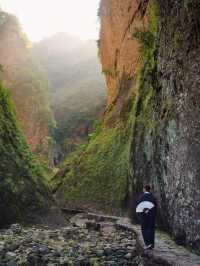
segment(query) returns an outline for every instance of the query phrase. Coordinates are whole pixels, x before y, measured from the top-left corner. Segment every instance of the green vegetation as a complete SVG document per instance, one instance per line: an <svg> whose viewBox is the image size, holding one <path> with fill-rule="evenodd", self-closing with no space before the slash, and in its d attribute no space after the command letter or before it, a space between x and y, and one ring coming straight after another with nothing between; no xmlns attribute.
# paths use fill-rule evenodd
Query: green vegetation
<svg viewBox="0 0 200 266"><path fill-rule="evenodd" d="M25 134L30 144L34 141L33 151L44 163L48 164L51 156L51 151L53 140L49 133L55 128L55 123L50 104L51 101L49 93L49 87L47 79L45 79L41 69L37 65L30 56L29 63L21 67L20 69L12 67L13 74L12 76L10 89L12 93L17 111L17 114ZM23 100L26 99L26 102Z"/></svg>
<svg viewBox="0 0 200 266"><path fill-rule="evenodd" d="M0 226L7 224L18 219L24 218L29 213L41 209L48 205L48 202L44 201L48 199L48 191L46 186L44 177L45 175L44 171L32 154L28 146L24 136L18 125L13 104L10 99L10 95L7 89L0 85L0 156L1 160L0 169L0 177L1 181L0 186L0 210L2 219L1 220Z"/></svg>
<svg viewBox="0 0 200 266"><path fill-rule="evenodd" d="M38 147L43 146L43 140L50 135L49 132L54 125L53 115L50 107L49 86L44 74L37 62L33 58L30 48L30 43L23 32L19 23L16 17L5 12L0 11L0 25L1 47L0 55L3 68L0 66L0 74L1 78L8 87L11 92L12 98L15 104L17 115L25 134L35 153L39 150ZM40 155L46 162L49 159L45 149L44 153L40 148Z"/></svg>
<svg viewBox="0 0 200 266"><path fill-rule="evenodd" d="M157 81L157 66L156 49L157 51L156 43L157 29L158 25L159 13L158 7L155 1L152 1L148 9L148 13L150 21L150 25L148 29L140 30L139 29L134 32L133 37L138 39L141 45L141 51L143 63L143 66L139 74L139 83L137 111L137 125L142 123L144 127L148 128L148 130L154 130L157 124L157 122L153 115L153 107L156 90L158 86Z"/></svg>
<svg viewBox="0 0 200 266"><path fill-rule="evenodd" d="M49 125L50 128L55 126L50 104L51 101L49 93L49 83L42 70L33 59L30 53L28 59L28 64L24 65L19 69L18 67L11 69L13 70L12 83L12 87L16 88L20 87L20 91L19 93L28 99L30 104L30 109L37 105L36 115L38 120L42 123Z"/></svg>
<svg viewBox="0 0 200 266"><path fill-rule="evenodd" d="M155 41L155 37L153 33L149 30L146 30L142 31L138 29L134 32L133 37L138 39L141 45L141 52L145 58L145 56L148 56L148 54L145 53L150 50L151 48L151 51L154 47Z"/></svg>
<svg viewBox="0 0 200 266"><path fill-rule="evenodd" d="M158 18L158 8L153 2L148 10L151 23L148 30L142 31L138 29L134 35L138 38L141 44L141 48L143 65L135 81L129 89L129 95L123 100L123 107L118 118L112 127L104 126L93 135L89 141L87 146L73 154L64 162L62 169L53 180L53 186L56 192L56 196L61 202L78 206L97 206L109 212L124 207L129 196L133 180L130 176L133 176L131 158L134 147L133 137L138 126L142 126L148 130L154 130L156 126L156 122L153 116L153 106L155 91L157 87L156 80L157 71L156 56L156 41ZM105 120L112 115L113 108L106 116Z"/></svg>
<svg viewBox="0 0 200 266"><path fill-rule="evenodd" d="M139 96L137 108L137 114L138 112L137 121L138 126L141 122L147 131L155 132L157 126L160 121L154 117L154 112L155 96L159 87L158 83L157 70L157 45L156 47L159 16L159 9L156 1L152 1L148 10L150 22L150 27L146 30L137 30L133 35L133 37L138 39L141 45L141 49L143 64L143 66L139 74L140 75L139 82ZM160 116L160 119L166 119L173 116L173 110L174 102L172 98L166 98L162 100Z"/></svg>
<svg viewBox="0 0 200 266"><path fill-rule="evenodd" d="M127 130L121 125L116 128L102 128L97 130L97 133L93 134L87 146L82 151L80 150L70 156L64 163L64 170L65 174L63 180L60 180L59 174L54 180L54 186L58 188L57 197L69 203L80 205L94 205L90 203L102 208L106 211L114 210L121 207L125 200L127 188L128 166L129 144ZM62 182L62 186L61 186L60 181Z"/></svg>

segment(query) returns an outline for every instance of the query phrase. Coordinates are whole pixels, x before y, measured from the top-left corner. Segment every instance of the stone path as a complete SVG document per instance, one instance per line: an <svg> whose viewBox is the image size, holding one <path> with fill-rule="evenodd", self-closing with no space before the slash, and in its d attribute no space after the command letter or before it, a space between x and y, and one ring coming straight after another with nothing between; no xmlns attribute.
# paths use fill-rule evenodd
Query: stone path
<svg viewBox="0 0 200 266"><path fill-rule="evenodd" d="M197 255L189 251L189 250L182 246L177 245L166 233L156 231L156 235L155 248L153 251L144 251L144 246L142 236L140 231L140 227L131 223L130 219L126 218L121 218L114 216L109 216L99 215L88 213L88 217L95 219L98 221L107 220L115 222L117 227L126 230L130 231L136 234L138 247L141 253L144 260L143 262L145 266L158 266L156 265L163 266L200 266L200 256Z"/></svg>
<svg viewBox="0 0 200 266"><path fill-rule="evenodd" d="M156 234L155 249L152 251L148 251L143 254L144 257L149 260L160 261L164 263L166 263L162 265L183 266L200 266L200 256L197 255L191 252L185 248L176 244L168 235L162 232L156 232ZM144 247L142 238L139 226L133 225L131 224L129 219L125 218L124 219L122 218L117 221L118 226L121 228L126 228L130 230L132 230L137 234L139 243L142 249Z"/></svg>
<svg viewBox="0 0 200 266"><path fill-rule="evenodd" d="M66 222L59 227L55 227L44 225L25 227L17 224L13 225L8 229L0 230L0 266L94 266L200 266L200 257L192 253L183 247L176 245L172 239L166 234L158 232L156 235L156 248L152 251L144 251L143 247L143 243L140 232L140 228L136 225L132 225L129 219L110 216L99 215L91 213L80 213L76 215L74 213L71 217L67 217Z"/></svg>
<svg viewBox="0 0 200 266"><path fill-rule="evenodd" d="M191 252L187 249L183 247L178 245L166 234L162 232L156 232L156 236L155 249L152 251L143 251L144 245L139 226L131 224L130 220L127 218L122 218L110 216L101 216L97 215L97 219L105 219L111 220L116 222L117 227L126 230L132 231L137 235L138 245L144 259L144 265L150 265L154 266L158 265L165 266L200 266L200 256L197 255ZM90 217L95 216L95 214L90 214Z"/></svg>

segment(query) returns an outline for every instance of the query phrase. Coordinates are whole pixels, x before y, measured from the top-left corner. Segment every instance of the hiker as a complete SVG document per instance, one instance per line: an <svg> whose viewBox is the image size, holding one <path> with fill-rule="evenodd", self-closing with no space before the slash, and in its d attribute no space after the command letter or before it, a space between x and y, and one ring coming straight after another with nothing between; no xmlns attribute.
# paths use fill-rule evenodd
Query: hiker
<svg viewBox="0 0 200 266"><path fill-rule="evenodd" d="M145 245L145 249L154 249L155 231L156 209L156 200L154 196L151 192L151 188L150 185L145 185L143 189L144 193L140 196L136 210L138 217L140 221L142 234L144 241Z"/></svg>

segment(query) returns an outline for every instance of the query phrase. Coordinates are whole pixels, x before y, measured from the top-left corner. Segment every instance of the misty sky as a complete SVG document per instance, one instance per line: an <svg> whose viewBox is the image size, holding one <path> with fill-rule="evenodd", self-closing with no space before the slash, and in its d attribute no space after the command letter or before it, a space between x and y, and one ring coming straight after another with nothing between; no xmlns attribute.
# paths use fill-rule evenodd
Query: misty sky
<svg viewBox="0 0 200 266"><path fill-rule="evenodd" d="M21 23L24 30L32 41L37 41L43 38L54 34L58 32L67 32L71 34L80 36L81 39L98 39L98 25L97 12L100 0L0 0L0 6L6 11L10 12L14 14L19 18Z"/></svg>

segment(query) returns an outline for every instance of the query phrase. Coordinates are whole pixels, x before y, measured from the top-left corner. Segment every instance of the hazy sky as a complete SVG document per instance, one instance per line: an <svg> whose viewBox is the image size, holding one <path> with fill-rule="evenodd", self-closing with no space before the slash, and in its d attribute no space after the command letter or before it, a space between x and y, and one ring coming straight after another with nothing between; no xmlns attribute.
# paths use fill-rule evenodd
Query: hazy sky
<svg viewBox="0 0 200 266"><path fill-rule="evenodd" d="M67 32L76 35L80 36L81 39L98 39L98 26L97 11L99 4L99 0L0 0L0 4L3 9L14 14L19 18L21 23L24 30L32 41L37 41L45 37L53 34L59 32Z"/></svg>

